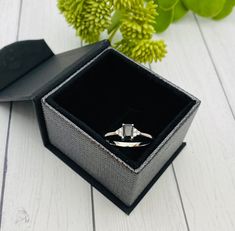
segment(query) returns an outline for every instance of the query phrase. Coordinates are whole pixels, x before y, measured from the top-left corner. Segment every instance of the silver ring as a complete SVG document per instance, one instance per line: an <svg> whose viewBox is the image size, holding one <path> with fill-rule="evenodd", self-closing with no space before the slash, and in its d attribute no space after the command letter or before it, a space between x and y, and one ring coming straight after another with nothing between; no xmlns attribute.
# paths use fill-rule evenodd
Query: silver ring
<svg viewBox="0 0 235 231"><path fill-rule="evenodd" d="M133 126L135 125L133 124L122 124L122 127L118 129L115 131L106 133L104 136L108 142L112 145L120 147L130 147L128 148L135 147L141 147L145 146L149 144L153 138L152 135L151 135L147 133L141 132ZM146 141L135 141L135 138L139 136L143 136L141 137L147 138ZM119 141L111 139L112 137L116 137L114 136L119 136L121 139L121 141Z"/></svg>

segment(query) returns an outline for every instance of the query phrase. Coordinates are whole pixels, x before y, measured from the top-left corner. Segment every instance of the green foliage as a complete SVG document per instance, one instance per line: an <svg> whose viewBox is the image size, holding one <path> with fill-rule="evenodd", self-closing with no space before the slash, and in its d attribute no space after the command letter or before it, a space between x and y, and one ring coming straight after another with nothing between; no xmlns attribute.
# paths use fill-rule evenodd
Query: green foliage
<svg viewBox="0 0 235 231"><path fill-rule="evenodd" d="M185 16L190 9L192 12L204 17L213 18L214 20L218 20L223 18L229 15L232 11L235 4L235 0L157 0L155 1L159 4L160 10L158 10L158 12L159 16L157 18L157 23L155 27L155 31L158 33L165 31L170 25L173 22L177 21ZM172 12L173 14L173 19L172 16Z"/></svg>
<svg viewBox="0 0 235 231"><path fill-rule="evenodd" d="M178 0L158 0L159 7L164 10L168 10L173 9L176 4L177 4Z"/></svg>
<svg viewBox="0 0 235 231"><path fill-rule="evenodd" d="M161 7L158 11L159 15L158 14L156 21L157 19L157 23L155 25L155 31L158 33L160 33L164 31L169 27L173 20L174 16L174 10L172 9L167 10L163 10Z"/></svg>
<svg viewBox="0 0 235 231"><path fill-rule="evenodd" d="M201 16L208 17L213 17L217 15L223 8L226 0L182 0L182 1L188 9L189 9Z"/></svg>
<svg viewBox="0 0 235 231"><path fill-rule="evenodd" d="M157 4L152 0L147 1L141 0L58 0L58 7L63 14L68 23L76 29L77 35L81 37L81 39L88 43L92 43L100 40L100 35L105 31L107 32L111 43L117 31L121 32L122 36L121 40L112 44L115 47L120 51L139 62L143 62L143 63L162 60L166 53L166 44L161 40L153 40L152 37L155 32L155 28L157 13Z"/></svg>
<svg viewBox="0 0 235 231"><path fill-rule="evenodd" d="M163 32L169 27L171 23L177 21L185 16L189 10L201 16L208 17L217 20L224 18L231 13L235 4L235 0L58 0L58 7L68 23L76 30L76 34L83 40L88 43L92 43L100 40L101 34L106 34L114 47L136 61L145 63L147 62L160 61L166 54L166 44L161 40L153 40L153 34ZM115 36L118 31L122 33L119 41L113 42Z"/></svg>
<svg viewBox="0 0 235 231"><path fill-rule="evenodd" d="M174 12L173 21L175 21L179 20L187 14L188 10L181 1L178 1L173 10Z"/></svg>
<svg viewBox="0 0 235 231"><path fill-rule="evenodd" d="M222 19L227 16L231 13L235 4L235 0L226 0L226 1L222 10L214 17L213 18L213 19L218 20Z"/></svg>

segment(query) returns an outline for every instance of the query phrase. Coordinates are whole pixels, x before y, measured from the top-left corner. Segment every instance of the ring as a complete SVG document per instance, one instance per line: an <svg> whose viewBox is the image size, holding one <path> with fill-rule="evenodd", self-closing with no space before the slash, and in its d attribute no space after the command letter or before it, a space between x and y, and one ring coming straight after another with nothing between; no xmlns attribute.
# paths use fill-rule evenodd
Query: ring
<svg viewBox="0 0 235 231"><path fill-rule="evenodd" d="M153 138L151 134L141 132L133 126L135 125L133 124L123 124L121 125L123 126L115 131L106 133L104 136L106 139L107 137L106 141L110 143L112 145L120 147L130 147L128 148L137 147L141 147L145 146L149 144ZM115 137L115 136L119 136L121 139L120 141L111 139ZM141 137L145 139L141 141L134 140L138 137Z"/></svg>

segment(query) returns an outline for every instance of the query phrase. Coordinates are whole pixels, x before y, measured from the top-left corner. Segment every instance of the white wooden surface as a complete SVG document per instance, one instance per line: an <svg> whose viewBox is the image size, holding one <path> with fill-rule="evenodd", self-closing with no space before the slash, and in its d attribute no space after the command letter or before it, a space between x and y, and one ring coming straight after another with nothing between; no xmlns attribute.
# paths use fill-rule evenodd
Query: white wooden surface
<svg viewBox="0 0 235 231"><path fill-rule="evenodd" d="M0 1L0 8L2 11L0 15L0 47L4 46L8 44L17 40L18 34L18 27L19 15L20 1L14 0L7 1ZM10 103L1 103L0 106L0 180L1 194L0 209L2 208L3 202L3 197L4 193L3 193L5 185L5 178L7 167L7 144L9 136L8 137L9 131L8 133L10 123L9 119L10 115ZM0 224L1 222L1 216L0 218Z"/></svg>
<svg viewBox="0 0 235 231"><path fill-rule="evenodd" d="M235 225L235 96L235 13L223 21L215 22L196 17L190 14L182 21L172 26L168 31L161 35L167 42L169 53L162 63L152 64L150 68L199 97L202 101L202 105L186 139L188 143L187 147L168 169L130 216L126 216L108 200L43 147L31 103L0 104L0 184L1 190L0 213L0 230L7 231L43 230L47 231L104 230L144 230L149 231L153 230L222 231L235 231ZM56 0L0 0L0 48L16 40L44 38L56 53L75 48L81 45L73 30L68 27L64 19L58 12L56 5Z"/></svg>

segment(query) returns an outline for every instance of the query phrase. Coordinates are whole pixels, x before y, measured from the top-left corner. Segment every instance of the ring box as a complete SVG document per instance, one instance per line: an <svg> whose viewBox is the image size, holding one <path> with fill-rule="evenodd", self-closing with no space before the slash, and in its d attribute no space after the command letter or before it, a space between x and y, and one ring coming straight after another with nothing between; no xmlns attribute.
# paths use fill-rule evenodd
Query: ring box
<svg viewBox="0 0 235 231"><path fill-rule="evenodd" d="M4 48L0 52L0 102L31 100L34 104L44 145L78 173L125 212L129 214L179 153L185 145L183 141L193 119L200 104L198 99L156 74L112 48L106 40L55 56L43 40L17 42ZM104 135L121 127L123 123L131 123L141 131L152 135L153 139L148 146L136 148L123 148L110 145L106 140Z"/></svg>

